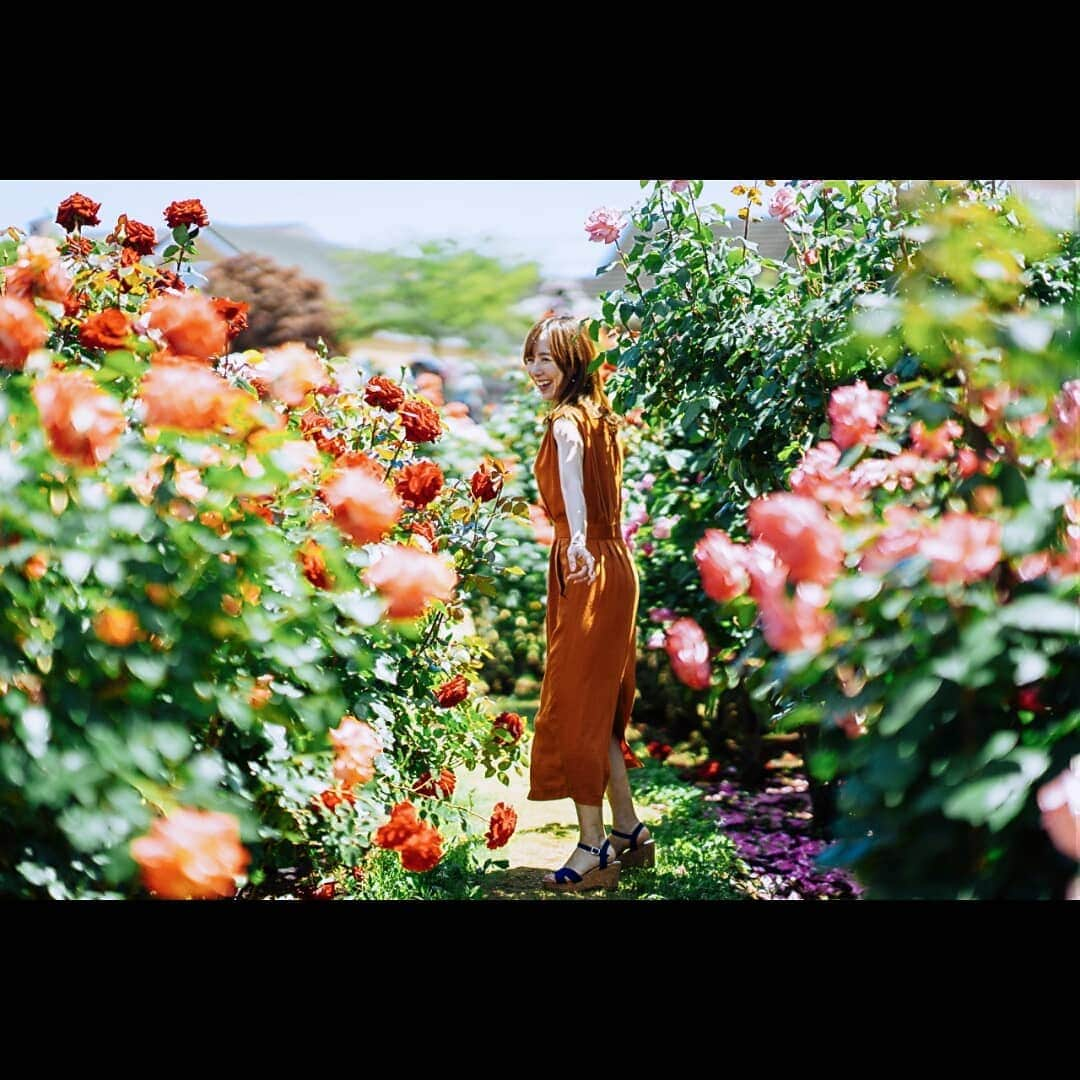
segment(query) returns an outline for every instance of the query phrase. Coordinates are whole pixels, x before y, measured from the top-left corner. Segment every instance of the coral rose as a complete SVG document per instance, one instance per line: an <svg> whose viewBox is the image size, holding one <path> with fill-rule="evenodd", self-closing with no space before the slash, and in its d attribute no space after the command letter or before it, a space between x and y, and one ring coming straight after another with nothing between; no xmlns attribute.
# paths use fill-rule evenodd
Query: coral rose
<svg viewBox="0 0 1080 1080"><path fill-rule="evenodd" d="M432 554L404 545L399 544L381 547L380 557L363 572L363 579L390 601L387 611L389 618L408 619L421 615L431 600L450 601L458 578L456 570L442 556Z"/></svg>
<svg viewBox="0 0 1080 1080"><path fill-rule="evenodd" d="M1064 384L1060 393L1054 400L1052 408L1055 424L1051 434L1051 438L1058 455L1063 462L1068 463L1080 458L1080 379L1068 381Z"/></svg>
<svg viewBox="0 0 1080 1080"><path fill-rule="evenodd" d="M422 825L411 802L403 801L393 806L389 821L377 829L374 839L375 845L383 849L396 850L408 840Z"/></svg>
<svg viewBox="0 0 1080 1080"><path fill-rule="evenodd" d="M248 318L249 304L224 298L214 297L211 302L218 313L226 322L228 337L232 338L247 330L249 325Z"/></svg>
<svg viewBox="0 0 1080 1080"><path fill-rule="evenodd" d="M955 420L950 419L932 430L927 429L922 420L916 420L911 427L912 447L916 454L931 460L951 458L956 451L952 441L963 434L963 427Z"/></svg>
<svg viewBox="0 0 1080 1080"><path fill-rule="evenodd" d="M822 587L810 582L798 585L793 598L788 597L783 586L764 588L759 601L760 617L765 641L774 649L781 652L808 651L817 652L821 650L828 632L833 624L833 618L823 609L825 598Z"/></svg>
<svg viewBox="0 0 1080 1080"><path fill-rule="evenodd" d="M401 502L387 485L362 468L355 467L344 470L334 476L322 491L322 497L333 513L338 527L356 543L363 544L381 541L397 522L403 511Z"/></svg>
<svg viewBox="0 0 1080 1080"><path fill-rule="evenodd" d="M146 309L147 321L152 328L160 331L171 353L203 360L222 354L227 346L227 324L210 299L197 293L186 293L180 296L165 295L153 300Z"/></svg>
<svg viewBox="0 0 1080 1080"><path fill-rule="evenodd" d="M701 576L704 592L717 602L726 602L746 592L750 582L743 558L744 548L732 542L726 532L716 529L708 529L694 547L694 558Z"/></svg>
<svg viewBox="0 0 1080 1080"><path fill-rule="evenodd" d="M88 372L81 370L64 371L53 369L34 383L32 392L51 451L59 458L78 465L95 466L109 458L116 448L126 427L126 420L120 402L98 387Z"/></svg>
<svg viewBox="0 0 1080 1080"><path fill-rule="evenodd" d="M153 254L156 246L156 233L153 227L134 220L130 220L126 214L120 214L114 232L106 237L107 243L118 243L134 251L137 255L144 256Z"/></svg>
<svg viewBox="0 0 1080 1080"><path fill-rule="evenodd" d="M233 896L236 890L236 877L244 872L250 861L250 855L240 843L239 825L235 817L229 814L180 808L153 823L149 834L132 842L130 849L132 856L139 866L144 884L153 894L170 899L207 899Z"/></svg>
<svg viewBox="0 0 1080 1080"><path fill-rule="evenodd" d="M495 849L505 846L514 833L518 819L517 813L510 805L500 801L493 808L485 838L489 849Z"/></svg>
<svg viewBox="0 0 1080 1080"><path fill-rule="evenodd" d="M376 771L375 760L384 748L378 734L369 724L350 715L345 715L338 728L330 730L329 737L335 748L334 776L343 784L348 787L366 783L374 777Z"/></svg>
<svg viewBox="0 0 1080 1080"><path fill-rule="evenodd" d="M48 330L31 303L18 297L0 296L0 366L21 371L29 353L43 346L48 338Z"/></svg>
<svg viewBox="0 0 1080 1080"><path fill-rule="evenodd" d="M811 581L827 585L840 573L844 555L843 534L838 526L830 520L817 502L800 495L780 493L753 501L748 512L749 527L752 534L772 548L789 569L792 581Z"/></svg>
<svg viewBox="0 0 1080 1080"><path fill-rule="evenodd" d="M423 550L433 552L438 550L435 527L433 522L429 520L414 520L409 523L409 528L416 539L416 544Z"/></svg>
<svg viewBox="0 0 1080 1080"><path fill-rule="evenodd" d="M301 406L309 394L324 384L329 379L329 373L322 359L302 342L291 342L265 351L263 361L258 367L252 382L259 392L293 407Z"/></svg>
<svg viewBox="0 0 1080 1080"><path fill-rule="evenodd" d="M919 551L931 560L930 579L939 583L969 583L986 576L1001 559L1001 525L997 522L965 513L947 513L933 530L924 533Z"/></svg>
<svg viewBox="0 0 1080 1080"><path fill-rule="evenodd" d="M175 428L187 431L219 430L229 426L236 431L246 431L253 422L252 416L257 403L251 395L231 385L222 376L198 363L154 363L140 382L139 396L144 412L144 426L151 428Z"/></svg>

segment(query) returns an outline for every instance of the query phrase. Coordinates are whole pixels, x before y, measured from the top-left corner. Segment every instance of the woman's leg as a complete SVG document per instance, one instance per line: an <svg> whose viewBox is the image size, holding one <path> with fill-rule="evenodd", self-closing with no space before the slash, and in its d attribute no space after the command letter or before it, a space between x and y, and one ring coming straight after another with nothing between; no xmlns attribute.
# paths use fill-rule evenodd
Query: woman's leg
<svg viewBox="0 0 1080 1080"><path fill-rule="evenodd" d="M589 806L575 802L581 841L594 847L601 847L606 837L603 821L602 806ZM582 874L600 865L600 858L576 846L564 865ZM554 881L554 872L545 875L545 879ZM614 857L614 852L609 850L608 854L609 858Z"/></svg>
<svg viewBox="0 0 1080 1080"><path fill-rule="evenodd" d="M633 803L626 767L619 739L613 735L609 744L610 777L607 791L607 795L612 814L612 828L624 833L631 834L639 822ZM612 844L616 851L620 852L629 846L630 842L627 838L612 836ZM639 844L650 838L650 832L644 827L638 837Z"/></svg>

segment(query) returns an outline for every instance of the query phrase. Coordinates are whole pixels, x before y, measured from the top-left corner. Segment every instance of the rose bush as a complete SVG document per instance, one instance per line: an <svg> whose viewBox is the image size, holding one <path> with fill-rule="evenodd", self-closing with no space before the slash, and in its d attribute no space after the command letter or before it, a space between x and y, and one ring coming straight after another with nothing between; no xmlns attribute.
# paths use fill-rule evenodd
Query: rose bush
<svg viewBox="0 0 1080 1080"><path fill-rule="evenodd" d="M460 474L429 461L446 428L440 410L406 387L368 380L346 360L290 343L263 353L225 354L243 324L244 305L186 288L184 267L209 216L196 198L172 203L164 215L172 237L155 263L151 227L122 217L105 240L82 236L81 227L97 224L100 205L77 193L61 205L57 220L69 233L61 244L12 234L0 243L0 426L0 779L0 893L23 897L220 896L252 891L285 865L322 876L359 864L395 805L411 798L422 829L402 859L416 872L431 869L454 831L482 842L492 823L439 789L428 795L414 789L419 778L483 764L504 777L520 753L474 676L481 660L466 635L455 635L479 589L499 572L489 529L494 518L525 511L490 493L483 454L462 455Z"/></svg>

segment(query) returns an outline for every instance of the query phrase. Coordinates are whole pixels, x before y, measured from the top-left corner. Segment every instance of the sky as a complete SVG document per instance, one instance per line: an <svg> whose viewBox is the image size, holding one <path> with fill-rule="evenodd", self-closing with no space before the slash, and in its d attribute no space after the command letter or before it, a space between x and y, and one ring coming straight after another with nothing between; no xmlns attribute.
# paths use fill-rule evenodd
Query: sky
<svg viewBox="0 0 1080 1080"><path fill-rule="evenodd" d="M55 218L58 202L77 191L101 203L101 225L112 225L120 212L163 230L162 211L172 200L201 198L213 224L228 225L306 224L324 239L343 245L380 250L436 238L452 237L501 256L538 260L544 276L589 276L601 262L607 248L589 240L584 230L585 217L599 205L625 210L646 194L635 180L71 180L0 180L0 231L13 224L24 230L35 217ZM705 180L701 203L721 203L730 211L739 201L729 194L735 180Z"/></svg>

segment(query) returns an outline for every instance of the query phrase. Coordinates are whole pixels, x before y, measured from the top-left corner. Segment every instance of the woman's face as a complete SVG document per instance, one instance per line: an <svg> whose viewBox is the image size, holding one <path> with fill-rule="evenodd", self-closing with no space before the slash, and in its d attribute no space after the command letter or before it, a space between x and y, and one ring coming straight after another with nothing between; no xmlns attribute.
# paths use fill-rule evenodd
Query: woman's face
<svg viewBox="0 0 1080 1080"><path fill-rule="evenodd" d="M524 365L527 373L545 401L555 400L563 379L563 374L550 354L548 341L549 333L545 328L536 340L533 355L525 358Z"/></svg>

